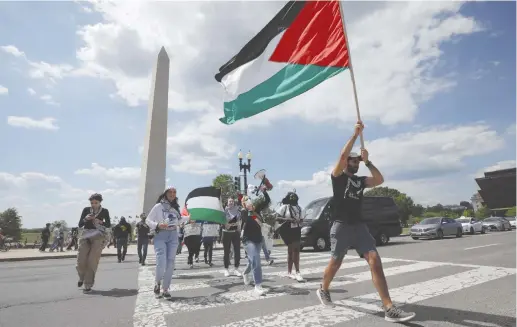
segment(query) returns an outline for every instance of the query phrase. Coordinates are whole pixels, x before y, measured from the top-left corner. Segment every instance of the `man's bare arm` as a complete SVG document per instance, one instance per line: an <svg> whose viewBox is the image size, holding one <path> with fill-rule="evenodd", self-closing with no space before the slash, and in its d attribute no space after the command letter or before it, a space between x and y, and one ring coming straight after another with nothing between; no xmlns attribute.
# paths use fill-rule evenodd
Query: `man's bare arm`
<svg viewBox="0 0 517 327"><path fill-rule="evenodd" d="M348 141L345 145L342 150L339 158L332 172L332 176L336 177L340 176L346 168L347 166L347 159L350 154L351 151L358 136L354 134Z"/></svg>
<svg viewBox="0 0 517 327"><path fill-rule="evenodd" d="M368 189L369 188L375 187L381 185L384 181L384 179L382 175L378 169L370 162L369 161L366 165L367 167L370 171L372 175L371 177L367 177L365 180L365 185Z"/></svg>

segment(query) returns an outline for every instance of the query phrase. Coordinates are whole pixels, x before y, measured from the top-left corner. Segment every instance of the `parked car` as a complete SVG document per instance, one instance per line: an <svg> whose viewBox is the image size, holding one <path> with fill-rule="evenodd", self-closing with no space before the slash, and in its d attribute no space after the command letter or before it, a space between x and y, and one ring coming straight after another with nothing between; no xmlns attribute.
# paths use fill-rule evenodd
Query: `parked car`
<svg viewBox="0 0 517 327"><path fill-rule="evenodd" d="M505 217L509 222L512 228L515 229L516 229L517 225L516 227L516 217Z"/></svg>
<svg viewBox="0 0 517 327"><path fill-rule="evenodd" d="M483 224L488 230L495 231L501 231L510 230L512 229L511 225L509 221L501 217L490 217L483 220Z"/></svg>
<svg viewBox="0 0 517 327"><path fill-rule="evenodd" d="M397 236L401 234L402 230L398 208L391 197L368 197L364 196L363 201L362 210L363 220L367 225L372 236L376 239L377 245L383 245L388 243L391 237ZM302 213L303 220L301 234L301 247L312 247L318 251L330 249L330 231L332 224L330 217L332 205L331 197L325 197L313 201L306 206Z"/></svg>
<svg viewBox="0 0 517 327"><path fill-rule="evenodd" d="M461 224L463 229L463 233L469 233L472 235L476 233L486 234L486 228L481 220L477 220L473 218L469 217L461 217L455 220Z"/></svg>
<svg viewBox="0 0 517 327"><path fill-rule="evenodd" d="M440 239L446 236L452 236L461 237L463 234L463 229L462 224L451 218L441 217L434 217L432 218L427 218L423 220L418 224L414 225L410 230L410 236L416 240L420 238L436 238Z"/></svg>

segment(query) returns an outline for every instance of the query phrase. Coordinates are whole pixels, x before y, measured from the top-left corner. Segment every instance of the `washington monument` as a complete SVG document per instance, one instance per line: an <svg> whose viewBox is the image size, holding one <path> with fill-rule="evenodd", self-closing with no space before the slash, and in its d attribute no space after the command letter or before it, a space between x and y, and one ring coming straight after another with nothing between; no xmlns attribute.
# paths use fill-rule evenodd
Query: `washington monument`
<svg viewBox="0 0 517 327"><path fill-rule="evenodd" d="M158 196L164 191L166 179L166 158L167 136L168 102L169 74L169 68L170 60L164 47L162 47L158 55L157 63L152 77L148 111L146 133L142 158L139 204L140 213L148 213L154 205Z"/></svg>

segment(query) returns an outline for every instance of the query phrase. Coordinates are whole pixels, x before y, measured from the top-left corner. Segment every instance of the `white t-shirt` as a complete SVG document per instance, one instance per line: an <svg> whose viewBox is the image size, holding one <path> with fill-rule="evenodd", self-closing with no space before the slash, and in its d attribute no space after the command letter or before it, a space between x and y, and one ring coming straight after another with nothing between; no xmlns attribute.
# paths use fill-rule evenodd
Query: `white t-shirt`
<svg viewBox="0 0 517 327"><path fill-rule="evenodd" d="M301 208L298 206L293 206L285 204L281 204L277 209L276 212L280 217L285 218L291 218L295 220L294 222L291 222L291 228L295 228L300 227L301 219Z"/></svg>

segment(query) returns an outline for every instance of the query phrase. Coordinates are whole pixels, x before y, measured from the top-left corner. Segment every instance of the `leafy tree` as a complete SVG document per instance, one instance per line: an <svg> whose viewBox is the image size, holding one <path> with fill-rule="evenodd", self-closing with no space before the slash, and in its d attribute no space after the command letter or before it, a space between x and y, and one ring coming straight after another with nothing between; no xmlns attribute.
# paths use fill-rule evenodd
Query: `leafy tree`
<svg viewBox="0 0 517 327"><path fill-rule="evenodd" d="M516 208L514 205L514 207L507 210L505 214L505 216L510 217L515 217L516 215Z"/></svg>
<svg viewBox="0 0 517 327"><path fill-rule="evenodd" d="M461 201L459 205L465 207L469 210L473 210L473 207L471 203L467 201Z"/></svg>
<svg viewBox="0 0 517 327"><path fill-rule="evenodd" d="M412 209L411 215L414 217L421 217L425 211L425 209L422 205L418 204L417 204L413 206Z"/></svg>
<svg viewBox="0 0 517 327"><path fill-rule="evenodd" d="M221 199L223 204L226 204L228 199L231 198L237 199L238 192L239 191L235 189L233 178L231 175L227 174L221 174L214 178L212 182L212 186L221 189Z"/></svg>
<svg viewBox="0 0 517 327"><path fill-rule="evenodd" d="M467 217L473 217L474 215L473 210L467 209L465 209L462 214L462 216Z"/></svg>
<svg viewBox="0 0 517 327"><path fill-rule="evenodd" d="M479 208L475 214L476 218L480 219L484 219L485 218L490 217L491 213L489 209L485 206L481 206L483 207Z"/></svg>
<svg viewBox="0 0 517 327"><path fill-rule="evenodd" d="M403 223L407 223L407 222L415 210L415 206L413 199L405 194L395 189L387 187L376 187L371 189L364 193L365 196L381 196L392 197L399 209L400 218ZM416 210L417 212L420 208L417 208ZM423 207L420 206L421 208L423 212Z"/></svg>
<svg viewBox="0 0 517 327"><path fill-rule="evenodd" d="M21 216L19 214L16 208L9 208L0 214L0 228L2 228L3 234L12 238L17 241L21 240L22 226Z"/></svg>
<svg viewBox="0 0 517 327"><path fill-rule="evenodd" d="M63 229L64 230L68 230L68 225L66 221L64 220L57 220L53 222L51 227L52 229L59 223Z"/></svg>

